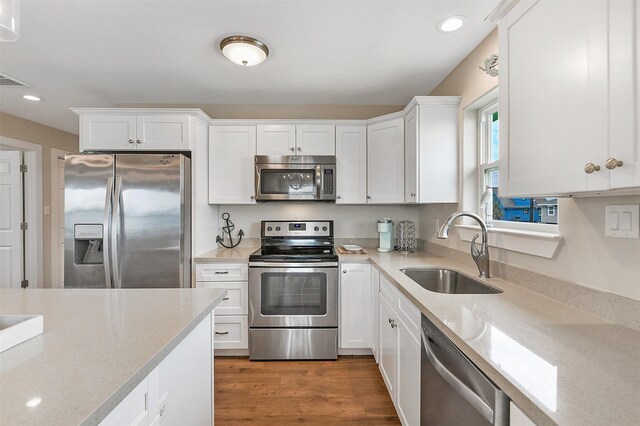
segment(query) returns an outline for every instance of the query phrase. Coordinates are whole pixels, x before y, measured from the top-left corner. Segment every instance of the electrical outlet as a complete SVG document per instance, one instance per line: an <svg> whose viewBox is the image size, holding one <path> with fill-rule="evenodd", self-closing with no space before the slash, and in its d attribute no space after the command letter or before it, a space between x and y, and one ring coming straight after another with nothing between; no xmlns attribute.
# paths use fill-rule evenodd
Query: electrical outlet
<svg viewBox="0 0 640 426"><path fill-rule="evenodd" d="M167 415L167 402L168 394L165 394L162 399L159 405L159 409L160 423L161 423L166 419Z"/></svg>

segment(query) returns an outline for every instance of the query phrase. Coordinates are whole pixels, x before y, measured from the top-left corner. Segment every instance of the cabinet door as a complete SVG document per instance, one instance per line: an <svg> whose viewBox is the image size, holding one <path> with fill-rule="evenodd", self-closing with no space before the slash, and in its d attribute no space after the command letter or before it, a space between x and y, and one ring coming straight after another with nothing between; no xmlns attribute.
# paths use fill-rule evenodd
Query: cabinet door
<svg viewBox="0 0 640 426"><path fill-rule="evenodd" d="M389 303L382 294L379 294L379 326L380 332L379 351L379 368L392 400L396 400L397 348L398 341L397 337L396 324L392 322L396 317L395 312Z"/></svg>
<svg viewBox="0 0 640 426"><path fill-rule="evenodd" d="M213 336L215 349L248 349L248 333L249 329L248 324L248 315L229 316L225 315L220 317L216 315Z"/></svg>
<svg viewBox="0 0 640 426"><path fill-rule="evenodd" d="M404 135L405 163L405 186L404 203L416 203L418 191L418 165L419 161L418 154L418 140L419 136L418 121L418 116L419 106L415 106L404 116L404 125L405 131Z"/></svg>
<svg viewBox="0 0 640 426"><path fill-rule="evenodd" d="M165 151L185 151L190 149L189 139L190 131L189 127L190 119L188 115L182 114L176 114L172 115L142 115L137 117L137 136L136 141L137 149L142 150Z"/></svg>
<svg viewBox="0 0 640 426"><path fill-rule="evenodd" d="M146 402L147 400L147 378L146 378L132 391L100 422L99 426L113 426L128 425L135 426L148 425L149 414Z"/></svg>
<svg viewBox="0 0 640 426"><path fill-rule="evenodd" d="M375 361L379 363L379 320L378 322L379 313L378 304L380 271L375 267L371 267L371 324L372 328L371 335L371 348Z"/></svg>
<svg viewBox="0 0 640 426"><path fill-rule="evenodd" d="M368 202L377 204L392 203L404 203L404 119L399 118L368 126L367 133L367 149L368 153L367 168L367 182Z"/></svg>
<svg viewBox="0 0 640 426"><path fill-rule="evenodd" d="M222 289L227 291L227 295L216 307L214 311L216 316L227 315L248 315L248 282L210 282L196 281L196 288Z"/></svg>
<svg viewBox="0 0 640 426"><path fill-rule="evenodd" d="M337 199L336 204L366 204L367 167L367 141L366 126L336 126Z"/></svg>
<svg viewBox="0 0 640 426"><path fill-rule="evenodd" d="M209 204L255 204L254 174L254 157L256 153L256 126L211 126L209 134Z"/></svg>
<svg viewBox="0 0 640 426"><path fill-rule="evenodd" d="M500 74L500 122L501 196L541 195L607 189L609 185L608 173L603 163L608 153L608 34L607 1L569 2L542 0L537 2L521 1L501 20L499 28ZM600 171L587 174L584 167L589 162L600 166Z"/></svg>
<svg viewBox="0 0 640 426"><path fill-rule="evenodd" d="M371 343L371 265L367 264L354 264L342 263L341 268L340 295L340 348L363 348L370 349Z"/></svg>
<svg viewBox="0 0 640 426"><path fill-rule="evenodd" d="M257 125L257 155L291 155L295 153L295 141L296 137L295 130L295 125Z"/></svg>
<svg viewBox="0 0 640 426"><path fill-rule="evenodd" d="M398 361L396 406L403 425L416 425L420 424L420 373L421 353L420 340L417 340L411 329L413 327L399 318L397 331L398 339Z"/></svg>
<svg viewBox="0 0 640 426"><path fill-rule="evenodd" d="M132 115L102 115L89 114L80 116L80 149L82 152L89 151L103 151L126 150L136 149L136 116Z"/></svg>
<svg viewBox="0 0 640 426"><path fill-rule="evenodd" d="M336 137L334 125L296 125L296 153L303 155L327 155L331 156L336 155L336 148L335 143Z"/></svg>
<svg viewBox="0 0 640 426"><path fill-rule="evenodd" d="M612 189L640 187L640 108L640 31L638 27L640 23L640 4L631 0L609 2L610 48L610 78L609 115L610 149L608 157L622 162L622 166L616 167L610 171L610 185Z"/></svg>

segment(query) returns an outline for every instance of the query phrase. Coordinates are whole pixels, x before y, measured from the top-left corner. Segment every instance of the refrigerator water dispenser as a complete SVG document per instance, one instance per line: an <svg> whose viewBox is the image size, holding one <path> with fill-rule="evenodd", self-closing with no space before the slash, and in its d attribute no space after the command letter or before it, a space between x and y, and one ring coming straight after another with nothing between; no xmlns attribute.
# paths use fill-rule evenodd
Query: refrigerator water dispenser
<svg viewBox="0 0 640 426"><path fill-rule="evenodd" d="M103 225L99 224L76 224L74 227L74 244L75 264L79 265L86 264L103 264L104 260L103 251Z"/></svg>

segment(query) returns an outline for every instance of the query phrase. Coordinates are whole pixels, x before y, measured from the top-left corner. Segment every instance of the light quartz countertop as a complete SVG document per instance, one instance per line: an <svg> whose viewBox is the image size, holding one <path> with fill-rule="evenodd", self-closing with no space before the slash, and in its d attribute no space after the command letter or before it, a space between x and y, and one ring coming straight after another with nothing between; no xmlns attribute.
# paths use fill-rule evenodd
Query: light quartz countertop
<svg viewBox="0 0 640 426"><path fill-rule="evenodd" d="M250 246L245 247L237 247L232 249L220 248L214 249L198 256L194 257L194 262L199 263L223 263L227 262L236 263L247 263L248 261L249 255L256 251L260 247Z"/></svg>
<svg viewBox="0 0 640 426"><path fill-rule="evenodd" d="M39 314L44 316L44 333L0 354L0 425L58 425L97 424L121 401L207 316L226 294L225 290L203 289L127 289L123 290L77 289L0 289L0 315L26 315ZM25 406L27 402L40 398L40 403L33 407Z"/></svg>
<svg viewBox="0 0 640 426"><path fill-rule="evenodd" d="M373 264L436 325L539 426L552 424L565 425L640 425L640 333L577 309L498 278L479 279L504 291L500 294L472 295L441 294L425 290L401 272L401 268L450 268L474 277L478 275L477 270L448 259L421 253L402 255L398 253L378 253L375 248L366 248L368 255L339 255L341 262L364 262ZM221 261L247 262L249 253L224 251L219 249L200 258L212 262L211 257L220 257Z"/></svg>

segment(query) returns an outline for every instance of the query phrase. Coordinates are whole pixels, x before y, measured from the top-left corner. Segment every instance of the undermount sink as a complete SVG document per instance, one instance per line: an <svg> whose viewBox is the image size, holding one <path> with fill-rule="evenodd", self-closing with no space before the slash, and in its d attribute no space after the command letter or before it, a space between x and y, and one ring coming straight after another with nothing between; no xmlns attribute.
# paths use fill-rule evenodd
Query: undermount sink
<svg viewBox="0 0 640 426"><path fill-rule="evenodd" d="M418 268L412 269L407 268L399 270L402 272L422 287L429 291L448 294L489 294L502 293L502 290L490 286L480 281L459 272L447 269L422 269Z"/></svg>

